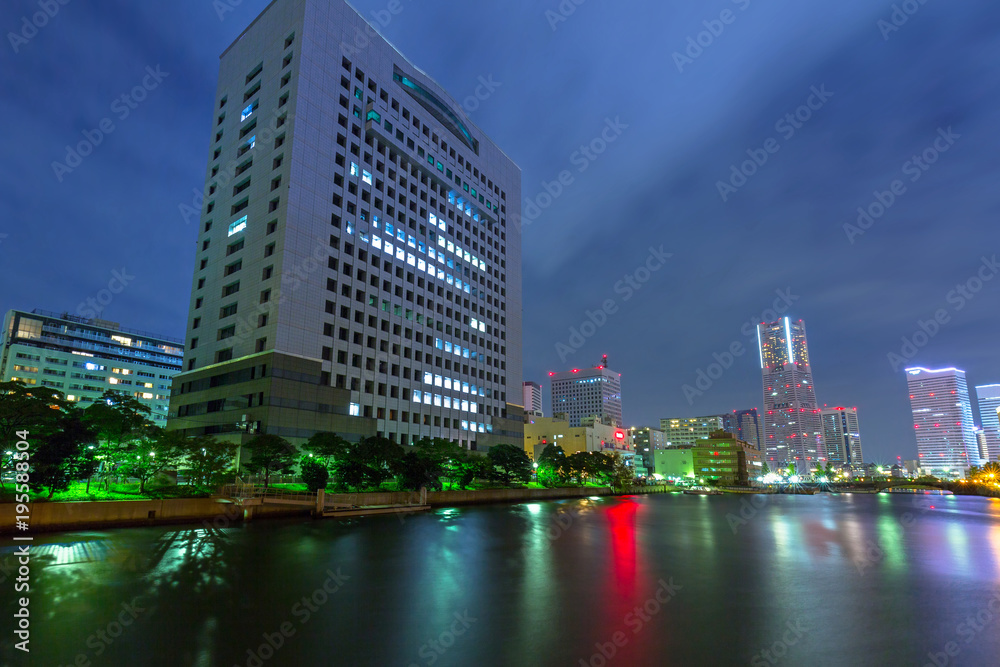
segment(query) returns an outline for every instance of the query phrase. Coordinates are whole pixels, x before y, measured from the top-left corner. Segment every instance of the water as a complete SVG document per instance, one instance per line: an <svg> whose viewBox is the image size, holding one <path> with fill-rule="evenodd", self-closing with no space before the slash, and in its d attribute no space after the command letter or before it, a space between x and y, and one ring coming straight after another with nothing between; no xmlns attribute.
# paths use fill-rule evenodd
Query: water
<svg viewBox="0 0 1000 667"><path fill-rule="evenodd" d="M207 530L202 525L66 533L37 538L33 569L31 661L13 649L7 621L0 643L4 665L226 665L463 666L746 665L1000 665L1000 499L853 495L722 497L660 495L437 510L419 515L370 517L347 521L271 521ZM15 609L10 576L0 587L6 619Z"/></svg>

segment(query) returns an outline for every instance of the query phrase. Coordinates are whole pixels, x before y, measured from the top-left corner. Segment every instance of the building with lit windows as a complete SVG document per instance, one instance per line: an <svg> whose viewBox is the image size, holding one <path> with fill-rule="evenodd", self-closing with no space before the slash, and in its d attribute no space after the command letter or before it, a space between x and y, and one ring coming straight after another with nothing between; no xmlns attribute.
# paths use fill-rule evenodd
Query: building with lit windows
<svg viewBox="0 0 1000 667"><path fill-rule="evenodd" d="M952 477L962 476L971 465L979 465L979 450L975 434L975 428L965 372L956 368L930 369L916 367L906 369L906 374L919 459L922 468L937 476Z"/></svg>
<svg viewBox="0 0 1000 667"><path fill-rule="evenodd" d="M161 427L166 426L172 379L180 370L184 351L183 342L171 337L123 328L118 323L35 309L31 311L11 310L6 314L0 351L0 379L21 381L30 386L49 387L63 393L68 400L86 407L108 390L120 391L139 400L151 409L150 421Z"/></svg>
<svg viewBox="0 0 1000 667"><path fill-rule="evenodd" d="M700 481L716 481L722 484L746 485L752 480L762 476L763 466L760 454L756 449L721 430L712 433L710 437L691 448L694 477Z"/></svg>
<svg viewBox="0 0 1000 667"><path fill-rule="evenodd" d="M525 414L539 417L544 416L543 405L542 388L538 383L531 381L527 381L523 383L523 398Z"/></svg>
<svg viewBox="0 0 1000 667"><path fill-rule="evenodd" d="M724 430L722 417L717 415L703 417L687 418L664 418L660 420L660 429L664 434L666 448L697 444L702 440L708 439L715 431Z"/></svg>
<svg viewBox="0 0 1000 667"><path fill-rule="evenodd" d="M654 470L654 453L658 450L666 449L666 435L662 430L648 427L631 427L629 431L633 442L636 454L636 468L638 476L647 476L652 474ZM642 467L640 471L640 458Z"/></svg>
<svg viewBox="0 0 1000 667"><path fill-rule="evenodd" d="M769 469L774 470L794 465L800 475L809 475L820 459L825 457L822 447L822 425L813 380L804 322L786 317L775 322L759 324L757 329L763 385L763 449Z"/></svg>
<svg viewBox="0 0 1000 667"><path fill-rule="evenodd" d="M620 374L602 365L592 368L549 373L552 415L565 414L572 426L578 426L587 418L593 417L598 421L608 423L619 428L623 427L622 414L622 402Z"/></svg>
<svg viewBox="0 0 1000 667"><path fill-rule="evenodd" d="M981 425L985 442L986 454L985 458L989 461L996 462L1000 461L1000 385L996 384L976 386L976 392Z"/></svg>
<svg viewBox="0 0 1000 667"><path fill-rule="evenodd" d="M622 428L600 423L584 426L574 426L565 418L560 417L546 418L528 418L524 426L524 448L527 454L537 461L545 447L550 444L559 444L567 455L579 452L602 452L608 454L620 453L631 465L635 452L631 431Z"/></svg>
<svg viewBox="0 0 1000 667"><path fill-rule="evenodd" d="M734 414L736 430L731 432L740 440L746 442L758 450L762 452L762 435L760 425L759 411L754 407L753 409L736 411Z"/></svg>
<svg viewBox="0 0 1000 667"><path fill-rule="evenodd" d="M255 433L276 434L298 444L318 431L333 431L349 439L377 434L406 445L425 437L445 438L479 451L501 442L519 445L523 439L521 324L520 170L487 135L470 121L459 102L398 52L343 0L274 0L222 54L197 238L184 367L172 397L170 427L192 435L211 434L240 443Z"/></svg>
<svg viewBox="0 0 1000 667"><path fill-rule="evenodd" d="M834 407L836 408L822 408L820 412L822 422L824 450L827 462L838 468L845 469L858 468L863 465L860 433L857 408Z"/></svg>

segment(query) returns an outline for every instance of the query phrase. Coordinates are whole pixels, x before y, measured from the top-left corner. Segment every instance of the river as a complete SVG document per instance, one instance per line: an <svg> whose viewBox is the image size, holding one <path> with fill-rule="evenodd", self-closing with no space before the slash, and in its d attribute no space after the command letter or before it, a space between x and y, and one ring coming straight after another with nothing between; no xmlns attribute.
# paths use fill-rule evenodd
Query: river
<svg viewBox="0 0 1000 667"><path fill-rule="evenodd" d="M225 666L554 666L581 667L665 665L1000 665L1000 500L968 497L855 495L704 497L672 494L440 509L423 514L336 520L280 520L217 526L167 526L38 535L31 550L30 655L15 650L10 620L15 607L12 541L2 540L4 571L0 595L7 619L0 645L4 665Z"/></svg>

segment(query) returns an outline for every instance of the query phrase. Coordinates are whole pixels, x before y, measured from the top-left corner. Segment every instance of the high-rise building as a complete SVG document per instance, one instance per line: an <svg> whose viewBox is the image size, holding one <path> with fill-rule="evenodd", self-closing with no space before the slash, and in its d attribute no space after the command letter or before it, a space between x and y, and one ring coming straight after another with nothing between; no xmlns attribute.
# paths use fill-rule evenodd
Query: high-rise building
<svg viewBox="0 0 1000 667"><path fill-rule="evenodd" d="M646 474L652 474L654 467L654 455L656 450L666 449L666 435L662 430L648 427L631 427L630 432L635 449L637 474L640 470L639 462L641 458Z"/></svg>
<svg viewBox="0 0 1000 667"><path fill-rule="evenodd" d="M827 462L831 464L836 468L849 468L862 466L863 462L859 424L856 408L835 407L835 408L821 408L821 415L823 431L823 444Z"/></svg>
<svg viewBox="0 0 1000 667"><path fill-rule="evenodd" d="M542 388L538 383L531 381L527 381L523 383L523 395L524 409L526 414L539 417L544 416L543 407Z"/></svg>
<svg viewBox="0 0 1000 667"><path fill-rule="evenodd" d="M601 365L593 368L549 373L551 406L553 416L560 413L565 414L572 426L580 426L582 421L593 418L598 422L608 423L619 428L623 426L622 415L622 403L620 374Z"/></svg>
<svg viewBox="0 0 1000 667"><path fill-rule="evenodd" d="M660 430L664 433L667 447L674 447L698 444L698 441L710 438L713 433L723 429L723 418L717 415L703 417L687 418L662 418L660 422L661 426Z"/></svg>
<svg viewBox="0 0 1000 667"><path fill-rule="evenodd" d="M777 321L758 324L758 339L763 382L764 451L768 468L773 469L794 465L799 474L809 474L820 458L825 458L822 448L822 427L816 399L805 326L802 320L793 321L787 317Z"/></svg>
<svg viewBox="0 0 1000 667"><path fill-rule="evenodd" d="M965 372L954 368L930 370L924 367L906 368L907 379L919 459L922 467L936 475L959 476L970 466L979 464L979 454Z"/></svg>
<svg viewBox="0 0 1000 667"><path fill-rule="evenodd" d="M157 426L166 426L172 379L180 370L184 351L183 342L172 337L124 328L117 323L36 309L32 311L11 310L6 315L0 342L0 378L4 381L19 380L31 386L48 387L62 392L69 401L81 403L82 408L100 398L106 390L125 392L150 408L150 420Z"/></svg>
<svg viewBox="0 0 1000 667"><path fill-rule="evenodd" d="M976 391L980 416L980 422L984 435L987 454L987 460L995 462L1000 461L1000 385L996 384L976 386Z"/></svg>
<svg viewBox="0 0 1000 667"><path fill-rule="evenodd" d="M736 430L734 434L737 438L751 445L759 451L762 451L761 440L762 440L759 414L757 408L746 410L735 411Z"/></svg>
<svg viewBox="0 0 1000 667"><path fill-rule="evenodd" d="M425 437L442 437L481 450L499 442L521 445L523 438L521 356L520 169L465 114L460 103L388 44L355 10L341 0L274 0L222 55L214 109L187 332L189 346L171 405L172 427L191 434L214 433L239 442L251 432L275 434L300 442L318 431L333 431L349 438L380 434L404 445Z"/></svg>

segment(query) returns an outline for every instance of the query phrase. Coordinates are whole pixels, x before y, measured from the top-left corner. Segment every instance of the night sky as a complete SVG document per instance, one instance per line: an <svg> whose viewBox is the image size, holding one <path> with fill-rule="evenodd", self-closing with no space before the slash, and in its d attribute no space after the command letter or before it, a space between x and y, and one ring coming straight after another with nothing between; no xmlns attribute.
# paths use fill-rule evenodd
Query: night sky
<svg viewBox="0 0 1000 667"><path fill-rule="evenodd" d="M406 56L466 104L472 118L522 169L524 199L540 205L524 228L525 378L545 382L548 371L596 364L604 353L622 377L626 423L657 426L660 417L703 415L761 405L759 362L752 327L782 294L791 294L789 315L806 324L819 403L858 407L866 459L881 462L916 456L904 375L887 358L939 310L944 322L907 363L934 368L955 365L968 371L970 385L1000 382L997 342L1000 278L963 297L956 286L1000 270L981 261L999 256L997 164L1000 63L1000 9L981 1L902 3L915 14L893 14L892 2L693 1L571 0L543 0L400 0L403 9L381 32ZM0 120L5 131L0 169L0 307L78 312L120 272L127 283L100 315L129 327L184 336L197 229L178 210L203 186L219 55L266 5L266 0L189 0L167 3L72 0L28 40L10 37L39 6L30 0L7 0L0 11ZM52 166L106 118L114 129L69 173ZM745 351L699 396L684 389L737 342ZM590 338L571 340L571 334L609 299L614 311ZM635 290L624 280L645 265L652 249L672 255ZM860 206L878 213L876 190L896 199L865 229L853 229ZM145 80L151 90L133 109L115 100ZM386 9L390 0L354 0L363 14ZM733 168L754 157L763 165L744 165L751 177L730 181ZM911 162L928 148L933 164Z"/></svg>

